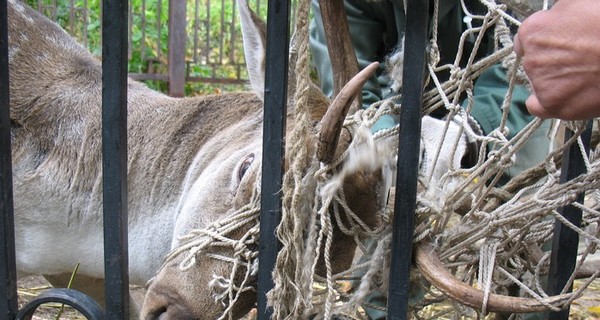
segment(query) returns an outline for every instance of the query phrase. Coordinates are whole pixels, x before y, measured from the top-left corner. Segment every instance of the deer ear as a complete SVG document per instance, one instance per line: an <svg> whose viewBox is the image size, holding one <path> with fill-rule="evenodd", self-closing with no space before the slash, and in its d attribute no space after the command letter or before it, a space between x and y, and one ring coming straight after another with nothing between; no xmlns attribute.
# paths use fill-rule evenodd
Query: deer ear
<svg viewBox="0 0 600 320"><path fill-rule="evenodd" d="M240 12L244 51L248 73L252 89L260 99L264 101L264 86L266 39L266 25L249 7L246 0L237 0L238 7Z"/></svg>

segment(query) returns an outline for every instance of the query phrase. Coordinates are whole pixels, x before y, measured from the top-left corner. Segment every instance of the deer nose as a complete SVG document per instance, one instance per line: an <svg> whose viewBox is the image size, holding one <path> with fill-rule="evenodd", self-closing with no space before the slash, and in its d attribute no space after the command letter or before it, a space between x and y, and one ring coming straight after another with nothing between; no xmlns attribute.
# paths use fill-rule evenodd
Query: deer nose
<svg viewBox="0 0 600 320"><path fill-rule="evenodd" d="M168 309L163 307L152 311L145 316L144 319L145 320L164 320L168 319L167 310Z"/></svg>
<svg viewBox="0 0 600 320"><path fill-rule="evenodd" d="M183 301L177 293L166 290L159 290L155 287L147 291L142 310L142 314L140 318L146 320L195 320L192 312L188 309Z"/></svg>
<svg viewBox="0 0 600 320"><path fill-rule="evenodd" d="M158 308L148 312L143 318L145 320L199 320L195 318L190 313L186 308L179 304L169 304L169 305L158 307Z"/></svg>

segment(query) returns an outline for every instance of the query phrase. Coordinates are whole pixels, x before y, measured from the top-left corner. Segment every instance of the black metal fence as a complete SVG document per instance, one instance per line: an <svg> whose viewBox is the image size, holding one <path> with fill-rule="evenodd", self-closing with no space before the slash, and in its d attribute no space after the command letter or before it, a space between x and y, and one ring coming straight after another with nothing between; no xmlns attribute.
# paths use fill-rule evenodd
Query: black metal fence
<svg viewBox="0 0 600 320"><path fill-rule="evenodd" d="M110 29L105 25L103 35L103 83L103 149L105 233L106 311L102 310L93 300L72 290L64 289L52 289L19 310L17 304L15 256L14 247L14 215L12 195L12 176L10 136L7 17L7 0L0 0L0 210L2 216L0 227L0 319L28 319L40 304L48 301L63 302L76 308L90 319L128 319L127 230L127 183L126 166L127 152L126 111L128 40L128 6L126 0L103 0L103 21L111 21ZM259 247L260 264L258 290L258 319L269 319L271 314L266 305L266 294L272 287L271 271L273 271L277 248L274 230L280 220L281 200L278 193L281 185L285 117L288 47L288 32L280 32L289 28L290 2L285 0L270 0L268 8L268 39L266 75L262 197L261 208L261 241ZM405 319L407 314L408 285L411 249L413 208L416 197L416 148L414 152L402 152L398 160L398 179L397 192L393 250L388 311L388 319ZM408 11L415 13L408 16L406 46L406 60L415 72L405 72L404 87L413 87L403 97L405 105L414 105L416 109L402 114L401 128L405 128L399 142L405 150L417 147L419 130L410 124L419 123L421 94L426 35L424 22L429 11L427 0L409 1ZM564 276L571 273L576 253L577 235L557 223L550 279L556 279L551 287L560 289L564 284ZM572 152L564 155L564 180L568 179L582 170L583 165L569 160L577 159L578 147L574 146ZM582 213L569 209L565 214L576 223ZM548 319L568 319L568 312L548 314Z"/></svg>

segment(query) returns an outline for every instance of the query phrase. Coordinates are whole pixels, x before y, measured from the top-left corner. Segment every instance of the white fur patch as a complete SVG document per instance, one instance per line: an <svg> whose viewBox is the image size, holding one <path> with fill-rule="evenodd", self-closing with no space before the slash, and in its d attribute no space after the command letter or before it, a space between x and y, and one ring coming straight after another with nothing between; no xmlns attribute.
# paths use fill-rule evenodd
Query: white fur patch
<svg viewBox="0 0 600 320"><path fill-rule="evenodd" d="M30 16L26 14L24 5L19 1L9 0L8 3L9 4L13 6L16 10L16 11L20 13L22 18L23 18L29 23L33 24L34 22L34 20Z"/></svg>
<svg viewBox="0 0 600 320"><path fill-rule="evenodd" d="M461 131L461 127L453 121L448 122L425 116L422 120L422 133L421 138L425 156L421 163L422 173L428 180L430 178L435 181L439 181L446 173L460 168L461 161L466 151L467 138L465 133Z"/></svg>
<svg viewBox="0 0 600 320"><path fill-rule="evenodd" d="M390 86L394 92L399 92L402 87L403 75L403 69L404 47L404 36L402 36L402 39L392 53L387 57L386 62L386 69L389 76L392 82Z"/></svg>
<svg viewBox="0 0 600 320"><path fill-rule="evenodd" d="M19 47L13 46L9 46L8 53L9 60L12 60L15 55L20 51Z"/></svg>
<svg viewBox="0 0 600 320"><path fill-rule="evenodd" d="M363 125L359 128L355 134L354 140L348 150L348 155L341 170L324 186L321 192L322 197L327 198L331 196L342 187L344 178L364 169L371 171L381 168L390 168L395 166L397 145L394 139L389 139L374 141L373 136L369 128Z"/></svg>

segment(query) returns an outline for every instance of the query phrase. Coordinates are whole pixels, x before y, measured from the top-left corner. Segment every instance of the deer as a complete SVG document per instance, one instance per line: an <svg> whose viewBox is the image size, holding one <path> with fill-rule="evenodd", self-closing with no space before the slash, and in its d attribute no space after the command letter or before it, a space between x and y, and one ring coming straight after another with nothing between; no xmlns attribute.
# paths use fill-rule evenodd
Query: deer
<svg viewBox="0 0 600 320"><path fill-rule="evenodd" d="M179 267L186 255L177 255L166 261L168 254L180 247L186 234L226 218L253 201L261 171L265 50L265 25L250 9L245 0L237 0L242 23L244 45L251 91L182 98L169 97L133 80L128 80L128 189L129 283L148 287L139 317L146 320L161 319L217 319L228 309L234 319L244 316L256 303L256 290L243 291L230 307L215 300L211 282L217 276L225 277L231 273L231 266L206 254L195 256L196 264L183 272ZM55 286L65 286L75 265L80 264L74 287L100 302L104 301L103 283L104 279L102 213L101 126L102 63L56 24L18 0L8 0L9 71L10 81L10 117L14 186L16 261L19 275L41 274ZM308 143L318 161L328 163L347 148L353 136L341 126L346 114L354 112L358 106L354 99L362 85L376 69L376 65L358 72L355 58L331 59L337 64L336 99L327 98L316 85L310 86L309 93L314 135ZM350 206L367 225L375 226L381 222L373 213L381 209L382 194L387 193L380 171L364 169L344 180L344 189ZM335 272L350 268L356 244L353 239L335 229L333 265ZM423 135L431 146L441 142L428 128L442 128L445 124L427 119ZM455 155L439 172L458 165L466 148L464 141ZM324 1L324 14L339 12L340 1ZM231 235L239 238L257 222L252 220ZM294 122L293 112L288 112L288 131ZM351 44L337 44L330 44L346 51ZM228 255L228 249L214 249L216 254ZM253 275L247 285L254 288L257 280ZM294 98L288 98L288 109L294 109ZM343 35L332 40L350 40Z"/></svg>
<svg viewBox="0 0 600 320"><path fill-rule="evenodd" d="M244 23L244 40L252 91L187 98L173 98L157 92L134 80L128 79L128 191L129 275L130 283L144 286L151 280L140 317L144 319L215 319L223 312L223 306L215 302L207 285L215 274L226 274L227 265L207 257L199 257L201 267L182 272L163 262L166 255L179 245L179 236L226 216L250 201L261 168L265 26L249 9L245 1L239 1ZM101 136L101 62L57 25L20 1L8 0L10 115L14 187L16 259L19 276L41 274L55 286L65 286L75 265L80 264L73 287L103 302L103 271ZM362 190L369 188L354 204L367 212L376 211L377 175L365 175L366 180L349 183ZM310 93L315 123L319 123L330 106L330 100L314 85ZM249 292L236 302L234 318L243 316L255 304L255 293ZM351 264L351 256L343 254L335 265L342 268ZM351 248L342 248L351 243L341 239L337 242L343 252L352 252ZM350 93L342 105L347 105L355 94ZM356 92L361 84L348 90ZM193 285L182 285L182 280Z"/></svg>

